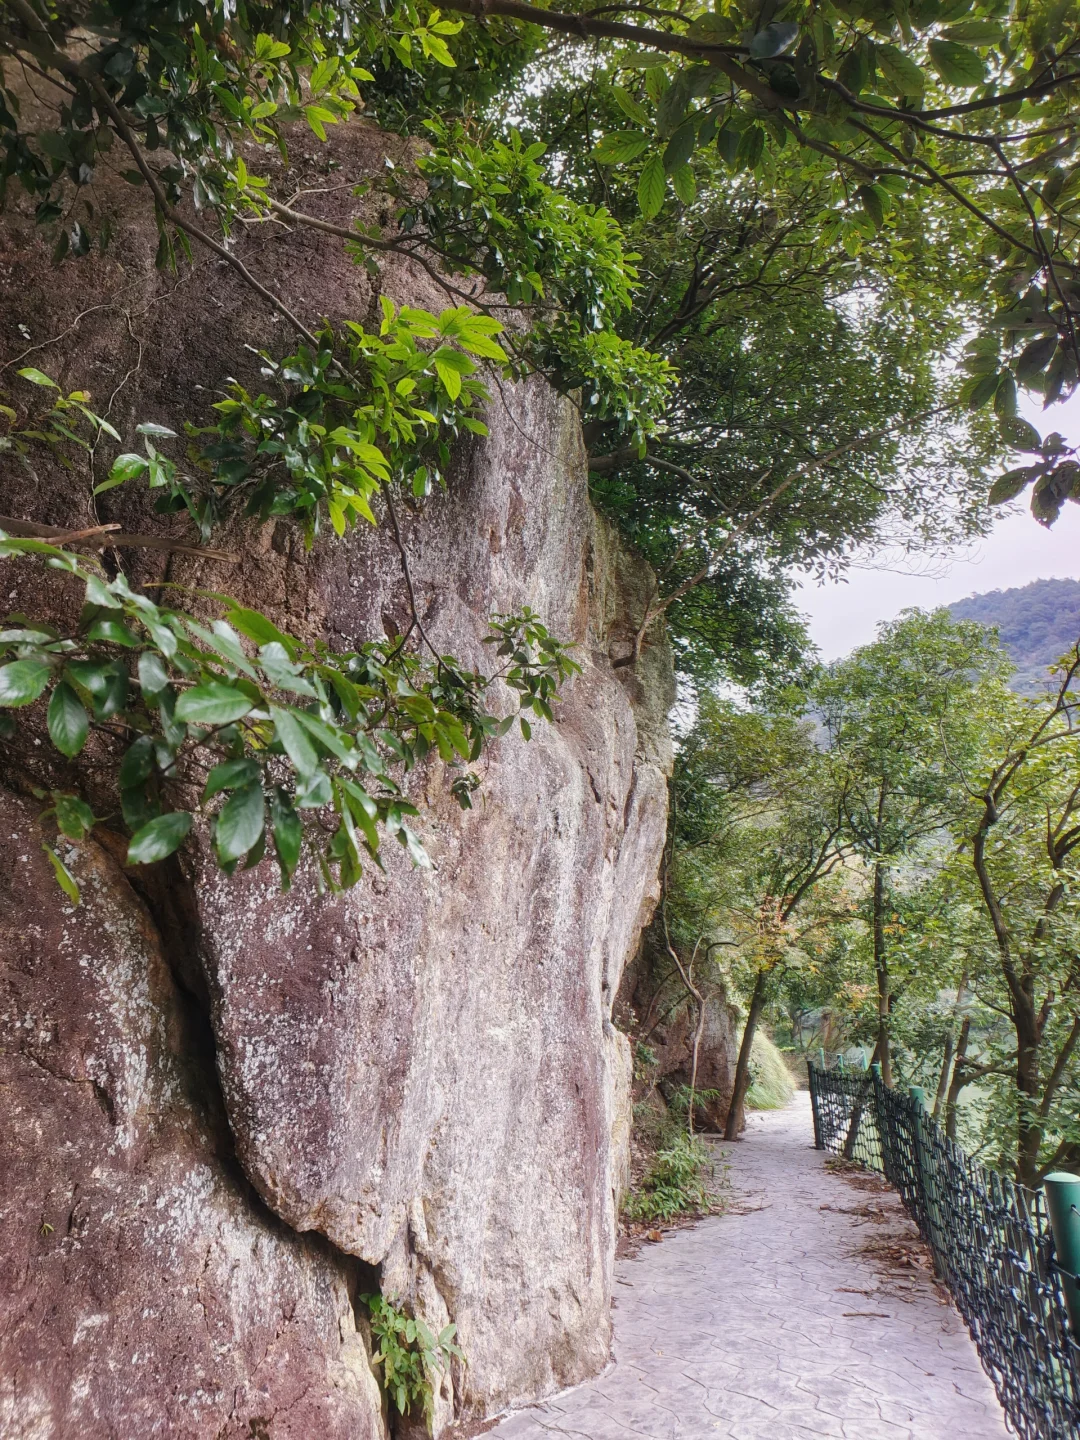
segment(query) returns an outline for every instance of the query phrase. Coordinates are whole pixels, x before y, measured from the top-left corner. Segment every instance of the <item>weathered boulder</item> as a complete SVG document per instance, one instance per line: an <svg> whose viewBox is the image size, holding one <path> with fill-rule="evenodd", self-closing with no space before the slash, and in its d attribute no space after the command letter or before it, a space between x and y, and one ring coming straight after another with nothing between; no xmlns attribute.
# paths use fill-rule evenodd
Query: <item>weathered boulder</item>
<svg viewBox="0 0 1080 1440"><path fill-rule="evenodd" d="M622 667L651 582L590 509L577 411L540 382L495 386L489 437L458 454L449 491L402 521L423 624L440 648L483 665L488 614L531 606L558 636L576 642L583 671L530 744L510 735L483 761L474 810L461 814L437 765L411 777L433 872L414 872L398 852L345 897L319 897L309 874L281 897L271 864L224 879L197 838L165 880L141 880L149 912L111 860L87 845L75 869L100 874L73 915L51 881L27 811L2 836L3 871L22 892L24 852L36 868L27 917L42 927L32 965L71 967L78 983L44 981L55 1034L112 1035L139 1075L137 1098L113 1100L116 1127L84 1080L104 1067L84 1048L51 1066L74 1080L19 1079L20 1138L11 1271L27 1282L0 1313L0 1347L20 1365L10 1402L40 1392L46 1409L12 1411L12 1436L233 1435L227 1425L268 1417L270 1436L377 1435L383 1423L349 1298L374 1283L437 1325L455 1322L464 1356L437 1397L437 1427L548 1393L598 1370L606 1362L616 1194L625 1181L630 1060L610 1015L622 968L651 912L666 818L670 657L657 643L635 672ZM77 277L52 278L44 253L13 257L24 236L0 233L3 360L26 348L19 326L31 327L35 365L105 397L117 426L198 416L252 344L282 349L282 326L257 311L231 271L213 262L171 280L148 268L154 242L144 222L119 217L116 247ZM400 558L386 531L357 531L307 550L293 525L234 525L223 541L242 555L236 566L129 553L128 575L229 591L305 637L345 647L408 621ZM301 300L304 315L368 316L376 289L327 236L266 230L243 239L245 260ZM58 524L116 518L133 530L167 526L134 490L90 499L91 472L50 472L45 486L12 470L0 482L0 513ZM321 203L328 218L347 220L347 182L381 165L379 137L354 128L360 142L334 137L341 169ZM0 566L7 609L64 608L22 562ZM395 298L436 308L448 301L405 265L381 279ZM66 1235L72 1185L97 1195L95 1241ZM5 773L21 784L40 762L28 727ZM44 1341L34 1294L66 1315ZM124 1001L133 968L149 975L142 1009ZM100 310L84 314L86 276L96 277ZM62 778L93 790L96 775L74 766ZM187 1097L194 1065L209 1119ZM191 1025L173 1024L179 980ZM205 1410L185 1400L205 1384ZM82 1313L107 1317L77 1331ZM197 1067L192 1028L208 1062Z"/></svg>
<svg viewBox="0 0 1080 1440"><path fill-rule="evenodd" d="M578 637L584 672L569 688L555 724L491 752L476 809L462 817L439 767L422 776L424 831L436 872L411 872L403 855L347 896L314 900L307 885L282 898L269 867L227 881L204 861L197 885L222 1082L242 1164L270 1205L298 1230L319 1229L342 1249L384 1266L384 1281L434 1318L457 1322L469 1363L457 1381L464 1409L480 1411L570 1383L602 1365L608 1341L608 1261L614 1241L612 1122L626 1068L609 1014L621 967L646 917L666 815L665 784L606 653L606 625L621 609L610 539L588 510L576 416L539 385L515 400L514 425L493 413L491 437L458 480L453 500L430 507L408 538L414 583L429 600L425 621L432 634L473 658L490 612L532 604L558 633ZM357 587L351 545L330 550L312 579L338 631L363 635L400 596L390 555Z"/></svg>
<svg viewBox="0 0 1080 1440"><path fill-rule="evenodd" d="M317 1239L297 1236L257 1203L244 1179L223 1159L197 1024L165 961L153 922L114 861L94 842L64 848L84 900L76 909L57 891L34 804L0 790L0 1072L4 1113L0 1152L0 1433L7 1437L249 1437L267 1432L279 1440L374 1440L385 1435L377 1390L354 1314L348 1265Z"/></svg>

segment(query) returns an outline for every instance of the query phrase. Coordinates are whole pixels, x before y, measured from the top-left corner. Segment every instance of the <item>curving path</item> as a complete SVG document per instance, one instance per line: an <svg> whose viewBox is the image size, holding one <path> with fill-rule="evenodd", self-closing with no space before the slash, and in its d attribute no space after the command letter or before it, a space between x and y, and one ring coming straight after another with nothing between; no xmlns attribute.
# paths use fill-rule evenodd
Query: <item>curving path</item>
<svg viewBox="0 0 1080 1440"><path fill-rule="evenodd" d="M500 1422L489 1434L499 1440L643 1440L818 1440L1007 1440L1003 1416L961 1319L913 1259L920 1254L896 1197L872 1180L851 1181L825 1169L823 1153L813 1150L809 1097L802 1093L784 1111L752 1115L744 1140L727 1148L733 1211L676 1232L616 1266L614 1363L602 1377Z"/></svg>

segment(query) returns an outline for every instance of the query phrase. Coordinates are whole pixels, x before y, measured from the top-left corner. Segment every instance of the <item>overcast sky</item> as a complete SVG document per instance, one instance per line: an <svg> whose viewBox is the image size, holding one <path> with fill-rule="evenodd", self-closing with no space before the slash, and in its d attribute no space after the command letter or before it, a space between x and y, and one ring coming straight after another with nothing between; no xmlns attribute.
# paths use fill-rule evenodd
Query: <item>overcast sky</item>
<svg viewBox="0 0 1080 1440"><path fill-rule="evenodd" d="M1026 508L1004 515L991 534L948 561L937 561L914 567L916 573L900 573L879 567L888 563L888 557L866 557L863 566L848 571L845 583L801 583L794 598L798 607L808 618L810 635L827 661L873 639L878 622L893 618L905 607L933 608L976 593L1019 586L1040 578L1080 578L1080 505L1068 502L1055 526L1049 531L1037 523ZM1073 444L1080 443L1080 392L1068 402L1045 413L1036 405L1022 404L1022 411L1044 435L1056 428Z"/></svg>

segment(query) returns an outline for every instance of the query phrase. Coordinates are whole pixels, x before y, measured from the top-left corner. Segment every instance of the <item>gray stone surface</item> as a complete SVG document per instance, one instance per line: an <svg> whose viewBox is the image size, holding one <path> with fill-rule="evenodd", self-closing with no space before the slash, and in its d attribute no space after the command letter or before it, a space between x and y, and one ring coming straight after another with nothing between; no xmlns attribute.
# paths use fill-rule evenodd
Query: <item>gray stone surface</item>
<svg viewBox="0 0 1080 1440"><path fill-rule="evenodd" d="M332 1392L338 1359L337 1302L357 1344L347 1292L381 1288L438 1329L453 1321L463 1353L436 1396L435 1430L539 1399L596 1374L607 1363L618 1191L627 1172L630 1044L610 1021L622 969L654 907L667 812L667 711L674 698L670 654L658 631L635 670L625 664L654 582L589 506L587 463L577 410L538 377L516 386L491 377L490 438L456 445L448 484L419 509L402 499L399 516L420 615L433 644L472 665L494 665L485 637L491 612L533 608L575 651L582 668L529 745L512 733L476 764L483 786L462 814L440 764L419 766L408 781L434 871L414 874L398 845L347 896L318 895L310 869L281 897L272 861L226 880L207 861L205 826L161 873L131 876L147 903L153 939L196 1012L234 1205L282 1232L286 1256L306 1242L338 1288L282 1360L274 1395ZM138 421L203 421L228 374L261 389L255 347L286 354L291 339L215 259L171 276L152 267L155 229L138 193L124 184L100 197L118 210L116 245L75 271L57 272L27 213L6 214L0 230L0 359L23 353L30 332L35 362L69 388L87 388L127 438ZM300 528L285 519L259 526L236 517L215 540L241 557L232 565L133 550L124 558L131 584L174 582L198 591L226 591L305 640L343 649L411 626L400 557L388 528L360 525L339 541L326 534L308 551ZM251 269L288 295L306 321L378 320L377 285L332 236L253 226L236 242ZM109 457L100 446L93 478L83 466L40 471L41 483L11 465L0 476L0 513L47 523L116 522L135 532L184 525L153 513L145 486L124 486L90 499ZM302 140L281 196L307 185L319 215L351 225L354 184L402 157L404 142L355 123L337 127L317 165ZM99 734L72 766L48 758L41 706L21 711L18 740L0 760L0 783L84 790L97 815L118 810ZM3 608L70 623L81 595L50 571L15 560L0 562ZM133 1424L107 1386L103 1326L80 1337L91 1403L124 1440L157 1433ZM47 1145L32 1149L13 1271L38 1244L39 1197L53 1184ZM205 1299L228 1312L235 1285L268 1286L291 1306L292 1289L267 1282L257 1254L242 1253L227 1273L206 1272ZM440 309L448 298L415 268L391 262L377 284L397 301ZM170 1338L155 1315L137 1304L127 1334L130 1351L156 1359ZM63 1094L34 1082L21 1123L63 1130ZM116 1177L117 1206L158 1204L155 1175ZM116 1290L104 1258L82 1250L85 1284ZM190 1218L190 1250L211 1243L216 1216L203 1210ZM63 1031L87 1009L58 990L51 1016ZM64 899L47 875L35 903L51 925ZM261 1384L260 1360L236 1350L237 1385ZM159 1142L162 1167L194 1165L170 1134ZM64 1395L82 1380L41 1351ZM0 833L0 875L17 875L14 845ZM176 1434L220 1440L213 1415ZM3 1426L4 1440L74 1433ZM330 1440L329 1425L305 1420L310 1440ZM57 1264L57 1306L73 1309ZM113 924L111 893L93 923ZM327 191L324 164L332 155L340 167ZM42 964L58 963L47 935ZM119 1023L117 1045L136 1044Z"/></svg>
<svg viewBox="0 0 1080 1440"><path fill-rule="evenodd" d="M958 1314L922 1269L887 1269L864 1252L911 1233L895 1198L859 1188L825 1169L824 1156L813 1150L808 1096L801 1093L785 1111L752 1115L744 1141L726 1148L732 1189L732 1212L673 1234L616 1267L615 1363L604 1376L504 1421L491 1433L500 1440L549 1440L553 1435L585 1440L834 1440L1004 1440L1008 1433L993 1390Z"/></svg>

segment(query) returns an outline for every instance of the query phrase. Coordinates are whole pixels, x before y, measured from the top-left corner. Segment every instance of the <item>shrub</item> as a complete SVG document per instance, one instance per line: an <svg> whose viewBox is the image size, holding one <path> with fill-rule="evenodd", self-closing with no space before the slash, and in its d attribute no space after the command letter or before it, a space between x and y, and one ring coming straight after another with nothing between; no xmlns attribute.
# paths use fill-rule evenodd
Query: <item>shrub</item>
<svg viewBox="0 0 1080 1440"><path fill-rule="evenodd" d="M652 1166L640 1184L628 1197L624 1207L626 1219L641 1221L669 1220L677 1215L707 1212L716 1208L718 1197L714 1188L715 1180L713 1172L714 1157L703 1141L681 1132L672 1138L657 1152Z"/></svg>

